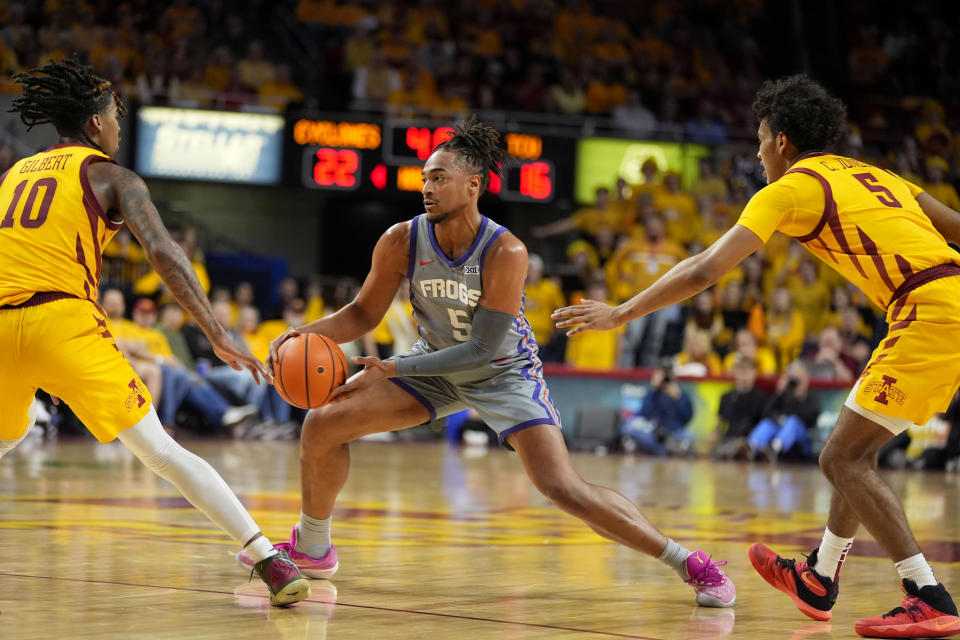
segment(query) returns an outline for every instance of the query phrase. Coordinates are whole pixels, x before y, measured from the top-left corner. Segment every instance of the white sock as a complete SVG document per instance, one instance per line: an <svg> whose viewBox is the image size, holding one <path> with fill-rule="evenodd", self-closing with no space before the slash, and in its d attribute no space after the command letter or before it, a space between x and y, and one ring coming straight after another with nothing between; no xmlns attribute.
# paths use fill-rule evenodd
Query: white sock
<svg viewBox="0 0 960 640"><path fill-rule="evenodd" d="M155 410L151 407L150 412L137 424L119 433L119 440L152 471L172 484L196 507L241 545L251 540L260 530L237 497L217 472L204 460L180 446L163 429ZM266 537L261 536L248 545L247 550L256 562L273 555L272 546Z"/></svg>
<svg viewBox="0 0 960 640"><path fill-rule="evenodd" d="M825 528L824 535L818 550L816 565L810 568L815 570L818 574L834 581L838 579L840 569L853 542L854 538L843 538L832 533L829 528Z"/></svg>
<svg viewBox="0 0 960 640"><path fill-rule="evenodd" d="M266 536L261 535L252 541L244 548L255 563L259 562L278 553L277 549L274 547Z"/></svg>
<svg viewBox="0 0 960 640"><path fill-rule="evenodd" d="M690 577L686 569L686 560L691 555L690 551L668 537L666 547L658 559L674 569L683 580L689 580Z"/></svg>
<svg viewBox="0 0 960 640"><path fill-rule="evenodd" d="M324 557L332 546L331 535L331 518L319 519L310 516L301 511L300 523L298 525L298 530L296 546L296 551L318 559Z"/></svg>
<svg viewBox="0 0 960 640"><path fill-rule="evenodd" d="M919 589L925 586L935 586L938 582L933 573L932 569L925 559L923 554L920 553L895 563L896 567L901 579L908 579L916 583Z"/></svg>

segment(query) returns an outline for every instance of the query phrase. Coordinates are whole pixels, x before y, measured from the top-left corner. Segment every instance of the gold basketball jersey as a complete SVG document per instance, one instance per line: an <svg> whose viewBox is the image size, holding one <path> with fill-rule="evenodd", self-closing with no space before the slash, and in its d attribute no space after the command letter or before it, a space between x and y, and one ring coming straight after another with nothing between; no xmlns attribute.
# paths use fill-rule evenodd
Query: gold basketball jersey
<svg viewBox="0 0 960 640"><path fill-rule="evenodd" d="M95 300L101 275L102 251L122 224L111 222L95 198L87 176L87 169L92 162L112 161L107 155L91 147L78 144L59 144L16 163L0 179L0 307L25 303L36 294L50 293Z"/></svg>

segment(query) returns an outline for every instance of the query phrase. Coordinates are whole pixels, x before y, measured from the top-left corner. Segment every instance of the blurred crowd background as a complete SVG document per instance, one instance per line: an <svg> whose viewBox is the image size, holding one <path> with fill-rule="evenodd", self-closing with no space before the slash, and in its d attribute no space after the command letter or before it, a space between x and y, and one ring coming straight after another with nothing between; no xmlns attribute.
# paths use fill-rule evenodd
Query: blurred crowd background
<svg viewBox="0 0 960 640"><path fill-rule="evenodd" d="M576 123L587 131L596 124L638 139L705 143L711 148L692 184L650 159L635 183L620 179L614 189L598 188L591 201L558 208L520 234L531 252L525 307L545 361L604 371L640 367L659 372L655 387L673 392L674 376L732 377L743 395L758 386L765 395L731 399L721 410L717 455L761 455L790 450L810 456L809 443L785 429L786 416L814 426L818 416L766 405L784 392L804 399L811 382L853 383L886 329L882 314L856 289L781 234L711 289L682 305L660 311L612 333L586 333L568 341L549 321L550 310L586 298L617 303L642 290L684 257L700 252L734 223L748 199L764 184L757 159L751 98L763 79L799 68L819 68L848 105L851 120L838 152L890 169L957 210L960 149L960 13L950 1L922 0L907 5L878 2L811 2L804 16L825 9L831 19L782 32L776 28L795 4L752 0L681 0L642 2L567 0L480 0L473 2L341 0L221 1L172 0L0 2L0 92L17 92L8 75L78 51L134 103L274 112L292 109L383 112L396 116L454 120L472 111L516 112L542 123ZM105 253L103 294L115 297L113 311L126 352L174 398L166 422L240 426L243 436L292 437L296 415L269 393L251 390L247 381L214 372L216 359L165 292L134 239L123 231ZM187 224L173 228L201 275L224 321L263 359L269 341L284 329L332 312L350 300L364 273L299 274L282 280L275 291L257 291L251 283L212 283L203 268L206 233ZM404 351L418 336L402 291L381 326L347 352L386 355ZM683 435L643 440L653 419L638 412L633 444L652 452L685 451ZM0 130L0 173L29 152L13 130ZM181 407L209 406L204 383L220 396L216 412L184 417ZM730 419L751 415L741 434L748 442L724 438ZM777 427L758 428L771 415ZM754 408L732 409L735 399Z"/></svg>

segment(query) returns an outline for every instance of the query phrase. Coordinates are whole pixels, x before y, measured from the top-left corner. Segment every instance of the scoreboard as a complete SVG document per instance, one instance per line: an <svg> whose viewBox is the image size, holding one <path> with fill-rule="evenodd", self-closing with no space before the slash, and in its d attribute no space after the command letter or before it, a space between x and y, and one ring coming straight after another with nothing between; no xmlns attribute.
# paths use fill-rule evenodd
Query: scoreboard
<svg viewBox="0 0 960 640"><path fill-rule="evenodd" d="M422 166L435 147L453 135L453 128L448 124L393 120L383 121L341 121L301 118L292 121L288 127L289 147L294 150L289 156L290 170L286 174L299 177L299 185L307 188L389 195L420 191ZM558 198L569 199L573 194L576 141L572 138L543 136L528 132L518 131L504 134L506 145L514 160L502 168L503 180L491 173L489 192L505 201L548 203Z"/></svg>

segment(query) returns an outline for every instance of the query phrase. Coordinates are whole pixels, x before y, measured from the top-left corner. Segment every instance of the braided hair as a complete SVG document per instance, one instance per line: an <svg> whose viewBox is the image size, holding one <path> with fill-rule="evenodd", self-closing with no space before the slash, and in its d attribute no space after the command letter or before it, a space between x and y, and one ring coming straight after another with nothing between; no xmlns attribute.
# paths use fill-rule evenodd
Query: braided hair
<svg viewBox="0 0 960 640"><path fill-rule="evenodd" d="M480 195L488 188L490 172L502 178L502 165L513 158L504 146L503 138L496 129L478 120L474 114L471 117L455 127L453 136L436 147L434 151L449 151L457 156L457 161L463 169L469 172L479 174L481 178Z"/></svg>
<svg viewBox="0 0 960 640"><path fill-rule="evenodd" d="M111 83L97 74L92 66L82 64L76 54L57 63L51 59L48 64L36 67L28 73L20 73L13 76L13 80L22 86L22 95L14 100L9 112L17 112L28 130L37 125L51 123L61 136L80 137L97 148L87 135L84 128L88 119L95 114L102 113L112 101L116 104L118 117L127 113L122 101L111 87Z"/></svg>

